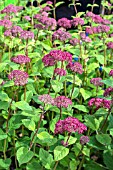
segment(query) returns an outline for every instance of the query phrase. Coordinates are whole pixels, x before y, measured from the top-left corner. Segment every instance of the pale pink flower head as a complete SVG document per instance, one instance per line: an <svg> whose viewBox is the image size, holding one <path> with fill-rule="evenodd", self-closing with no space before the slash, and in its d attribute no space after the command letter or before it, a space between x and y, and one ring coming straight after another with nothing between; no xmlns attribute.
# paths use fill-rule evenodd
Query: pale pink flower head
<svg viewBox="0 0 113 170"><path fill-rule="evenodd" d="M21 27L19 26L13 26L11 29L12 34L15 38L17 36L23 31Z"/></svg>
<svg viewBox="0 0 113 170"><path fill-rule="evenodd" d="M34 39L34 33L30 31L27 31L23 30L20 34L20 38L22 39L26 39L24 40L29 39Z"/></svg>
<svg viewBox="0 0 113 170"><path fill-rule="evenodd" d="M75 19L71 20L71 24L75 27L79 25L82 25L80 26L84 25L84 20L81 18L73 18Z"/></svg>
<svg viewBox="0 0 113 170"><path fill-rule="evenodd" d="M30 62L30 58L27 56L23 55L19 55L10 59L12 60L10 61L20 64L25 64Z"/></svg>
<svg viewBox="0 0 113 170"><path fill-rule="evenodd" d="M74 38L69 41L71 45L76 46L78 43L79 45L79 40L76 38Z"/></svg>
<svg viewBox="0 0 113 170"><path fill-rule="evenodd" d="M19 70L13 70L8 76L9 81L10 80L13 80L15 85L18 86L25 86L23 85L27 84L28 80L28 76L29 77L27 73L23 71Z"/></svg>
<svg viewBox="0 0 113 170"><path fill-rule="evenodd" d="M45 104L53 104L54 102L53 98L48 94L42 94L44 95L40 95L38 98L39 100Z"/></svg>
<svg viewBox="0 0 113 170"><path fill-rule="evenodd" d="M6 28L11 28L12 26L12 22L9 20L3 19L5 20L0 20L0 26L4 26Z"/></svg>
<svg viewBox="0 0 113 170"><path fill-rule="evenodd" d="M82 136L81 135L80 140L81 145L87 144L89 141L89 137L87 136Z"/></svg>
<svg viewBox="0 0 113 170"><path fill-rule="evenodd" d="M57 68L54 70L54 74L61 76L65 76L66 74L66 70L65 70L61 68Z"/></svg>
<svg viewBox="0 0 113 170"><path fill-rule="evenodd" d="M4 36L6 36L11 37L12 35L11 29L9 29L4 32Z"/></svg>
<svg viewBox="0 0 113 170"><path fill-rule="evenodd" d="M91 17L92 18L95 14L91 12L87 12L86 15L86 17Z"/></svg>
<svg viewBox="0 0 113 170"><path fill-rule="evenodd" d="M65 42L65 41L70 39L71 38L71 34L63 30L59 29L53 33L52 37L53 41L55 40L59 40Z"/></svg>
<svg viewBox="0 0 113 170"><path fill-rule="evenodd" d="M28 21L30 21L31 20L30 16L24 16L23 18Z"/></svg>
<svg viewBox="0 0 113 170"><path fill-rule="evenodd" d="M46 2L48 5L52 5L54 3L52 1L48 1Z"/></svg>
<svg viewBox="0 0 113 170"><path fill-rule="evenodd" d="M68 98L64 96L59 96L55 98L54 101L54 105L58 107L59 108L63 107L66 108L70 105L72 105L72 103L71 99Z"/></svg>
<svg viewBox="0 0 113 170"><path fill-rule="evenodd" d="M108 41L107 46L109 49L113 49L113 42L109 42Z"/></svg>
<svg viewBox="0 0 113 170"><path fill-rule="evenodd" d="M59 19L57 23L58 25L59 26L67 29L70 28L71 28L71 21L66 18L63 18Z"/></svg>
<svg viewBox="0 0 113 170"><path fill-rule="evenodd" d="M99 77L96 78L93 78L90 80L91 84L95 85L96 86L102 86L104 84L101 82L99 82L103 79Z"/></svg>
<svg viewBox="0 0 113 170"><path fill-rule="evenodd" d="M81 64L78 62L72 62L68 64L66 68L71 70L72 72L82 74L83 73L83 69Z"/></svg>
<svg viewBox="0 0 113 170"><path fill-rule="evenodd" d="M85 32L89 34L93 34L93 32L92 27L86 27L86 28Z"/></svg>

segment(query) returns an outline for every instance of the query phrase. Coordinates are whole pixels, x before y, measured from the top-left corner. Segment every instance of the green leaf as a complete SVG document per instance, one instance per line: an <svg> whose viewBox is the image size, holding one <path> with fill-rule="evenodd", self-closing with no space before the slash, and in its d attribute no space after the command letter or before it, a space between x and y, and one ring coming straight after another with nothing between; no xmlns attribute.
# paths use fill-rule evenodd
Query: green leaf
<svg viewBox="0 0 113 170"><path fill-rule="evenodd" d="M54 150L54 160L57 161L58 161L62 159L66 156L68 155L69 151L69 149L63 146L56 146Z"/></svg>
<svg viewBox="0 0 113 170"><path fill-rule="evenodd" d="M17 102L13 105L16 107L22 110L25 110L32 111L32 107L26 102L24 101L21 101Z"/></svg>
<svg viewBox="0 0 113 170"><path fill-rule="evenodd" d="M47 169L51 169L51 165L53 162L53 157L50 153L49 155L49 152L45 150L42 148L41 148L39 152L39 157L41 161L43 166Z"/></svg>
<svg viewBox="0 0 113 170"><path fill-rule="evenodd" d="M62 83L57 80L52 80L51 83L53 89L56 93L60 92L61 89L63 89L63 83Z"/></svg>
<svg viewBox="0 0 113 170"><path fill-rule="evenodd" d="M83 112L88 112L88 108L87 110L86 106L82 105L74 105L73 107Z"/></svg>
<svg viewBox="0 0 113 170"><path fill-rule="evenodd" d="M0 129L0 140L6 139L7 138L7 134L2 131L4 130Z"/></svg>
<svg viewBox="0 0 113 170"><path fill-rule="evenodd" d="M18 149L17 152L17 159L19 163L19 167L20 166L25 163L29 162L32 158L34 154L31 150L30 152L26 147L22 147Z"/></svg>
<svg viewBox="0 0 113 170"><path fill-rule="evenodd" d="M92 93L89 91L82 88L81 87L80 92L82 95L84 99L85 100L86 100L92 96Z"/></svg>
<svg viewBox="0 0 113 170"><path fill-rule="evenodd" d="M105 151L103 155L104 162L107 167L109 170L113 170L113 152L111 151Z"/></svg>
<svg viewBox="0 0 113 170"><path fill-rule="evenodd" d="M97 141L102 144L105 145L110 145L111 143L111 139L109 135L107 134L97 134L96 137Z"/></svg>
<svg viewBox="0 0 113 170"><path fill-rule="evenodd" d="M91 162L87 164L86 163L85 170L107 170L104 166L95 162Z"/></svg>
<svg viewBox="0 0 113 170"><path fill-rule="evenodd" d="M23 119L22 122L26 128L27 128L32 131L36 130L35 129L35 122L33 120L27 119Z"/></svg>
<svg viewBox="0 0 113 170"><path fill-rule="evenodd" d="M9 87L14 86L14 81L10 80L12 81L4 82L6 83L2 86L5 87Z"/></svg>
<svg viewBox="0 0 113 170"><path fill-rule="evenodd" d="M26 102L30 103L28 102L30 102L33 95L33 92L31 91L27 91L26 94ZM24 93L21 97L21 100L24 100Z"/></svg>
<svg viewBox="0 0 113 170"><path fill-rule="evenodd" d="M70 161L70 170L77 170L77 166L79 165L79 161L78 161L74 159Z"/></svg>
<svg viewBox="0 0 113 170"><path fill-rule="evenodd" d="M98 130L100 123L101 122L92 115L86 115L85 118L86 125L93 130Z"/></svg>
<svg viewBox="0 0 113 170"><path fill-rule="evenodd" d="M2 72L6 67L7 63L0 63L0 72Z"/></svg>
<svg viewBox="0 0 113 170"><path fill-rule="evenodd" d="M78 96L79 92L79 88L77 88L75 87L72 95L72 99L76 98ZM70 96L72 91L73 90L70 90Z"/></svg>
<svg viewBox="0 0 113 170"><path fill-rule="evenodd" d="M83 154L89 157L90 157L90 149L85 146L84 147L82 151Z"/></svg>
<svg viewBox="0 0 113 170"><path fill-rule="evenodd" d="M41 165L37 162L39 161L35 160L31 162L27 165L26 169L29 170L41 170Z"/></svg>
<svg viewBox="0 0 113 170"><path fill-rule="evenodd" d="M11 159L7 158L6 160L0 159L0 168L1 170L6 169L6 170L10 168L9 167L11 164Z"/></svg>
<svg viewBox="0 0 113 170"><path fill-rule="evenodd" d="M9 105L9 103L5 101L0 101L0 109L6 110L7 112Z"/></svg>
<svg viewBox="0 0 113 170"><path fill-rule="evenodd" d="M104 56L102 55L96 55L96 58L100 64L104 64Z"/></svg>
<svg viewBox="0 0 113 170"><path fill-rule="evenodd" d="M106 80L102 80L100 81L107 85L113 87L113 79L107 79Z"/></svg>
<svg viewBox="0 0 113 170"><path fill-rule="evenodd" d="M2 91L0 91L0 99L1 101L5 101L9 102L10 98L8 97L7 93L6 93Z"/></svg>
<svg viewBox="0 0 113 170"><path fill-rule="evenodd" d="M95 70L95 69L99 67L99 64L97 63L91 63L90 65L89 63L87 70L89 74L90 72Z"/></svg>
<svg viewBox="0 0 113 170"><path fill-rule="evenodd" d="M55 7L57 7L65 2L62 1L57 3L56 2Z"/></svg>

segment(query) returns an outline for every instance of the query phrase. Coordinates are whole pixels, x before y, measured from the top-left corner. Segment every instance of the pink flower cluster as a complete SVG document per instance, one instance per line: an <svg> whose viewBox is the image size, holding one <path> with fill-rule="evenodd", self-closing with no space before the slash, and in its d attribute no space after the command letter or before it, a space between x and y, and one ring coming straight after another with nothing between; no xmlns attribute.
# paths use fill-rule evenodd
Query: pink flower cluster
<svg viewBox="0 0 113 170"><path fill-rule="evenodd" d="M88 104L91 108L91 106L96 106L96 109L98 109L102 107L107 108L105 109L110 109L111 105L111 100L108 100L100 98L93 98L89 100Z"/></svg>
<svg viewBox="0 0 113 170"><path fill-rule="evenodd" d="M13 70L8 76L9 81L10 80L14 80L14 84L18 86L25 86L23 85L27 84L28 80L28 76L29 77L27 73L23 71L19 70Z"/></svg>
<svg viewBox="0 0 113 170"><path fill-rule="evenodd" d="M2 14L6 13L10 14L8 13L16 13L24 8L21 6L15 6L12 4L11 4L7 6L2 10L1 11Z"/></svg>
<svg viewBox="0 0 113 170"><path fill-rule="evenodd" d="M13 26L13 27L9 29L4 32L4 36L11 36L16 37L17 36L23 31L21 27L17 26Z"/></svg>
<svg viewBox="0 0 113 170"><path fill-rule="evenodd" d="M113 42L109 42L108 41L107 46L109 49L113 49Z"/></svg>
<svg viewBox="0 0 113 170"><path fill-rule="evenodd" d="M63 18L59 19L57 23L58 25L58 26L62 27L66 29L71 28L71 21L66 18Z"/></svg>
<svg viewBox="0 0 113 170"><path fill-rule="evenodd" d="M59 96L54 99L54 104L53 105L57 106L59 108L63 107L66 108L70 105L72 105L72 101L68 98L64 96Z"/></svg>
<svg viewBox="0 0 113 170"><path fill-rule="evenodd" d="M89 137L87 136L82 136L81 135L80 140L81 145L83 145L89 142Z"/></svg>
<svg viewBox="0 0 113 170"><path fill-rule="evenodd" d="M45 104L53 104L54 103L54 99L48 94L42 94L44 95L40 95L38 98L39 100Z"/></svg>
<svg viewBox="0 0 113 170"><path fill-rule="evenodd" d="M53 41L55 40L59 40L65 42L65 41L70 39L71 38L71 34L61 29L59 29L53 33L52 37Z"/></svg>
<svg viewBox="0 0 113 170"><path fill-rule="evenodd" d="M72 72L82 74L83 73L83 69L82 66L79 62L70 62L67 66L66 68L71 70Z"/></svg>
<svg viewBox="0 0 113 170"><path fill-rule="evenodd" d="M43 62L45 66L51 66L56 65L54 64L58 61L63 61L72 62L72 55L68 52L63 51L59 50L54 50L50 51L50 53L46 55L42 58L42 62Z"/></svg>
<svg viewBox="0 0 113 170"><path fill-rule="evenodd" d="M50 18L48 17L48 13L46 12L42 12L41 14L37 14L34 16L35 20L36 18L39 23L37 24L41 24L43 27L41 28L45 29L54 30L56 28L57 24L56 20L54 18Z"/></svg>
<svg viewBox="0 0 113 170"><path fill-rule="evenodd" d="M65 76L66 74L66 70L65 70L61 68L57 68L54 70L54 74L61 76Z"/></svg>
<svg viewBox="0 0 113 170"><path fill-rule="evenodd" d="M30 21L31 20L30 16L24 16L23 18L28 21Z"/></svg>
<svg viewBox="0 0 113 170"><path fill-rule="evenodd" d="M109 75L110 76L112 76L113 78L113 70L110 70Z"/></svg>
<svg viewBox="0 0 113 170"><path fill-rule="evenodd" d="M113 97L113 87L108 87L110 88L105 89L104 95L105 97L108 96L112 95Z"/></svg>
<svg viewBox="0 0 113 170"><path fill-rule="evenodd" d="M80 26L84 25L84 20L82 18L78 17L79 18L75 18L72 20L71 21L72 26L77 27L75 26L82 25Z"/></svg>
<svg viewBox="0 0 113 170"><path fill-rule="evenodd" d="M86 35L84 32L81 32L80 35L80 37L82 41L90 43L91 41L91 39L87 36Z"/></svg>
<svg viewBox="0 0 113 170"><path fill-rule="evenodd" d="M23 39L34 39L34 33L30 31L23 30L20 34L20 38Z"/></svg>
<svg viewBox="0 0 113 170"><path fill-rule="evenodd" d="M25 64L30 62L30 58L28 56L22 55L18 55L18 56L11 58L11 62L12 61L19 64Z"/></svg>
<svg viewBox="0 0 113 170"><path fill-rule="evenodd" d="M0 26L4 26L6 28L10 28L12 26L12 22L9 20L3 19L5 20L0 20Z"/></svg>
<svg viewBox="0 0 113 170"><path fill-rule="evenodd" d="M109 20L105 19L104 19L99 15L97 15L91 12L87 12L89 13L86 13L86 17L92 18L92 21L96 23L103 24L108 25L106 24L111 24L111 22Z"/></svg>
<svg viewBox="0 0 113 170"><path fill-rule="evenodd" d="M103 79L99 77L95 78L92 78L90 81L90 83L96 86L102 86L104 84L101 82L99 82Z"/></svg>
<svg viewBox="0 0 113 170"><path fill-rule="evenodd" d="M76 38L74 38L69 41L71 45L76 46L78 43L79 45L79 40Z"/></svg>
<svg viewBox="0 0 113 170"><path fill-rule="evenodd" d="M54 133L57 134L61 134L65 132L66 131L70 133L75 132L79 132L77 133L81 134L88 129L87 128L87 127L76 118L72 117L69 117L63 120L60 120L56 123L55 128L55 129Z"/></svg>

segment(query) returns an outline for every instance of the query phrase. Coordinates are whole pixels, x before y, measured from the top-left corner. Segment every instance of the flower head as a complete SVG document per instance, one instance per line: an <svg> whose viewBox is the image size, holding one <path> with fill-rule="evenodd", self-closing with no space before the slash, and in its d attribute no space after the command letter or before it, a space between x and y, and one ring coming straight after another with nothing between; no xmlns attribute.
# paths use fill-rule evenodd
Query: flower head
<svg viewBox="0 0 113 170"><path fill-rule="evenodd" d="M79 25L84 25L84 20L83 19L78 17L79 18L74 18L71 22L71 24L75 27Z"/></svg>
<svg viewBox="0 0 113 170"><path fill-rule="evenodd" d="M101 82L99 82L103 79L99 77L97 78L93 78L90 80L91 84L95 85L96 86L102 86L104 84Z"/></svg>
<svg viewBox="0 0 113 170"><path fill-rule="evenodd" d="M67 65L67 68L71 70L72 72L82 74L83 73L83 69L81 64L78 62L73 62L75 63L71 62Z"/></svg>
<svg viewBox="0 0 113 170"><path fill-rule="evenodd" d="M56 68L54 71L55 74L61 76L65 76L66 74L66 70L65 70L61 68Z"/></svg>
<svg viewBox="0 0 113 170"><path fill-rule="evenodd" d="M78 132L80 134L87 130L87 127L76 118L72 117L69 117L63 120L60 120L56 123L55 128L55 134L61 134L65 132L66 131L70 133L74 132Z"/></svg>
<svg viewBox="0 0 113 170"><path fill-rule="evenodd" d="M110 88L105 89L104 95L105 97L108 96L113 95L113 87L108 87Z"/></svg>
<svg viewBox="0 0 113 170"><path fill-rule="evenodd" d="M30 31L27 31L23 30L20 34L20 38L23 39L34 39L34 33Z"/></svg>
<svg viewBox="0 0 113 170"><path fill-rule="evenodd" d="M113 78L113 70L110 70L109 75L110 76L112 76Z"/></svg>
<svg viewBox="0 0 113 170"><path fill-rule="evenodd" d="M71 28L71 21L66 18L62 18L60 19L59 19L57 24L61 27L66 28L66 29Z"/></svg>
<svg viewBox="0 0 113 170"><path fill-rule="evenodd" d="M25 86L23 85L27 84L28 80L28 76L29 77L27 73L23 71L19 70L13 70L8 76L9 81L10 80L14 80L14 84L18 86Z"/></svg>
<svg viewBox="0 0 113 170"><path fill-rule="evenodd" d="M44 95L40 95L38 98L39 100L45 104L53 104L54 102L53 98L48 94L42 94Z"/></svg>
<svg viewBox="0 0 113 170"><path fill-rule="evenodd" d="M65 43L65 41L70 39L71 38L71 34L63 30L59 29L53 33L52 37L53 41L56 40L64 41Z"/></svg>
<svg viewBox="0 0 113 170"><path fill-rule="evenodd" d="M13 23L9 20L3 19L5 20L0 20L0 26L4 26L6 28L11 28L12 24Z"/></svg>
<svg viewBox="0 0 113 170"><path fill-rule="evenodd" d="M72 101L68 98L64 96L59 96L55 98L54 101L54 105L58 107L59 108L63 107L66 108L70 105L72 105Z"/></svg>
<svg viewBox="0 0 113 170"><path fill-rule="evenodd" d="M30 21L31 20L30 16L24 16L23 18L28 21Z"/></svg>
<svg viewBox="0 0 113 170"><path fill-rule="evenodd" d="M87 136L81 136L80 139L80 143L83 145L89 142L89 137Z"/></svg>
<svg viewBox="0 0 113 170"><path fill-rule="evenodd" d="M100 98L93 98L89 100L88 104L90 107L95 106L97 110L98 109L102 107L107 108L105 109L109 109L111 106L111 100L108 100Z"/></svg>
<svg viewBox="0 0 113 170"><path fill-rule="evenodd" d="M18 55L18 56L11 58L11 62L12 61L19 64L25 64L30 62L30 58L27 56L22 55Z"/></svg>
<svg viewBox="0 0 113 170"><path fill-rule="evenodd" d="M71 45L76 46L78 43L79 45L79 40L76 38L72 39L69 40L71 41L69 41Z"/></svg>

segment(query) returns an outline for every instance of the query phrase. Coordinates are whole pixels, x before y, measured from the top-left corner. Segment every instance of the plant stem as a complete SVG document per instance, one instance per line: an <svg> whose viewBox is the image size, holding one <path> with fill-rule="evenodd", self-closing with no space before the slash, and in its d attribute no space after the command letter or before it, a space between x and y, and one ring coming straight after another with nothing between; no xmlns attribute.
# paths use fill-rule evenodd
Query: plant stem
<svg viewBox="0 0 113 170"><path fill-rule="evenodd" d="M33 136L32 137L30 144L29 150L31 150L31 149L33 145L34 139L37 134L42 120L44 112L42 114L41 112L40 118L38 123L37 128Z"/></svg>
<svg viewBox="0 0 113 170"><path fill-rule="evenodd" d="M72 100L73 91L74 93L75 81L75 74L73 74L73 85L71 93L71 98Z"/></svg>
<svg viewBox="0 0 113 170"><path fill-rule="evenodd" d="M84 162L85 157L84 153L81 161L82 162L80 162L78 170L81 170L82 167Z"/></svg>
<svg viewBox="0 0 113 170"><path fill-rule="evenodd" d="M14 150L15 162L16 170L18 166L17 164L16 153L15 140L15 129L14 131L13 142Z"/></svg>
<svg viewBox="0 0 113 170"><path fill-rule="evenodd" d="M65 96L67 96L67 92L66 83L66 79L64 82L64 92Z"/></svg>
<svg viewBox="0 0 113 170"><path fill-rule="evenodd" d="M59 121L61 119L62 115L62 108L60 106L60 114Z"/></svg>
<svg viewBox="0 0 113 170"><path fill-rule="evenodd" d="M55 165L53 170L56 170L57 166L59 162L60 161L56 161Z"/></svg>

